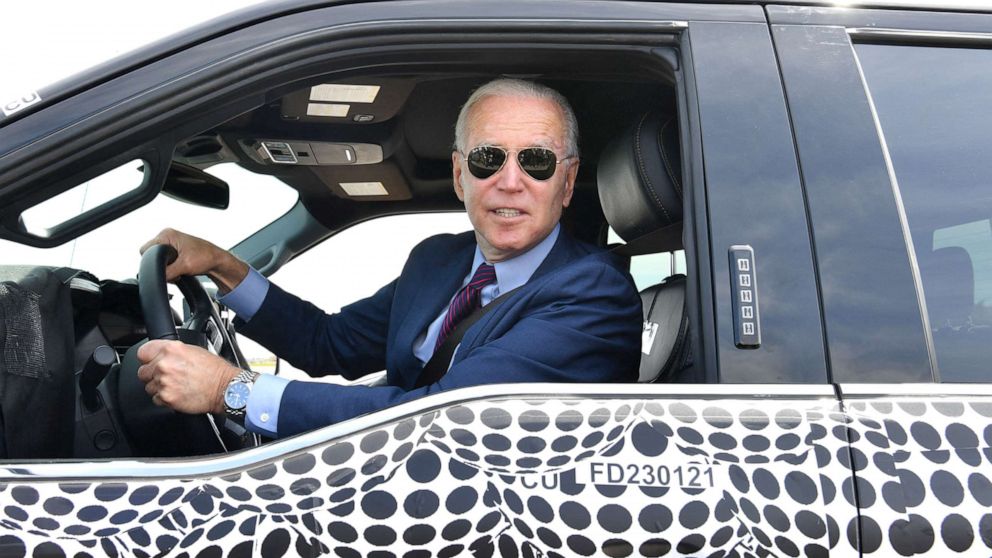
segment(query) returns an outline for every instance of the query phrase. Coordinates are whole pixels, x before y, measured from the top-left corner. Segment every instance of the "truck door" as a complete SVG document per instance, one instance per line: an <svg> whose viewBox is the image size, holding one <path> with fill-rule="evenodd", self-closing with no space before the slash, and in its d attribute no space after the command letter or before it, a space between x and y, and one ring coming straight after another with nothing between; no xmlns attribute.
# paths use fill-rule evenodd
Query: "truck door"
<svg viewBox="0 0 992 558"><path fill-rule="evenodd" d="M859 508L859 518L844 528L865 554L946 556L951 553L988 554L992 541L992 466L989 459L992 436L992 404L988 367L992 353L992 323L989 313L992 259L990 133L992 19L989 15L774 7L768 9L790 103L809 204L822 296L832 382L837 383L848 420L855 484L850 493Z"/></svg>

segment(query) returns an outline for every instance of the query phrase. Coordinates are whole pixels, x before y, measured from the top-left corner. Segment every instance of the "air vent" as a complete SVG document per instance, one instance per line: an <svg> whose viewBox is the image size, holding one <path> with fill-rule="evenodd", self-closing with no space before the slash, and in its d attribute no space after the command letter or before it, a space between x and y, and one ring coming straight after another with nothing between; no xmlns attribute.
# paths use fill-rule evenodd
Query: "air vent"
<svg viewBox="0 0 992 558"><path fill-rule="evenodd" d="M262 146L268 156L274 163L287 164L297 164L298 161L296 155L286 142L262 141Z"/></svg>

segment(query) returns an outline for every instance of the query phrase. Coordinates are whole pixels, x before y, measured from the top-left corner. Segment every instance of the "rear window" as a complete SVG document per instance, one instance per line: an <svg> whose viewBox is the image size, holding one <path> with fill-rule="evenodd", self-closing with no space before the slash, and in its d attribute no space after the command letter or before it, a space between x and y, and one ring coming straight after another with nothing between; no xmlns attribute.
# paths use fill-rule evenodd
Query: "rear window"
<svg viewBox="0 0 992 558"><path fill-rule="evenodd" d="M860 44L855 46L885 139L904 207L920 272L941 380L953 382L989 381L990 375L988 365L992 358L992 159L992 50L978 49Z"/></svg>

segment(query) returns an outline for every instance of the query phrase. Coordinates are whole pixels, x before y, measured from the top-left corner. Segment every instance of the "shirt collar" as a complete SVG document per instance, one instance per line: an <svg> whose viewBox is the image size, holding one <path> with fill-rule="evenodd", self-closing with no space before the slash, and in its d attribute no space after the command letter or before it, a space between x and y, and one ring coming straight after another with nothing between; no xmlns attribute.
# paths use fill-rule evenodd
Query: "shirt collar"
<svg viewBox="0 0 992 558"><path fill-rule="evenodd" d="M499 293L505 293L525 284L541 264L550 252L559 236L560 224L556 224L551 233L535 246L522 254L501 262L494 263ZM469 278L485 260L480 249L477 244L471 273L470 271Z"/></svg>

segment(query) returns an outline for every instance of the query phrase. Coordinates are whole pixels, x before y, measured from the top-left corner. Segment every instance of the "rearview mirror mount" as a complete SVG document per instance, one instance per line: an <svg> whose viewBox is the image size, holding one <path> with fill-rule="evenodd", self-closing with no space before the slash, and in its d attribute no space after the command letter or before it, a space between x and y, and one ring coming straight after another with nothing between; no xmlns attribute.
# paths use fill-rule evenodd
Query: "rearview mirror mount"
<svg viewBox="0 0 992 558"><path fill-rule="evenodd" d="M229 186L226 182L195 167L174 161L170 165L161 193L176 200L199 206L217 209L228 209L230 196Z"/></svg>

